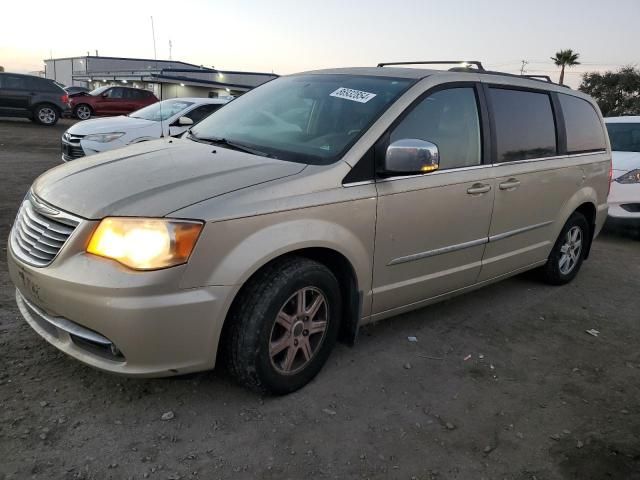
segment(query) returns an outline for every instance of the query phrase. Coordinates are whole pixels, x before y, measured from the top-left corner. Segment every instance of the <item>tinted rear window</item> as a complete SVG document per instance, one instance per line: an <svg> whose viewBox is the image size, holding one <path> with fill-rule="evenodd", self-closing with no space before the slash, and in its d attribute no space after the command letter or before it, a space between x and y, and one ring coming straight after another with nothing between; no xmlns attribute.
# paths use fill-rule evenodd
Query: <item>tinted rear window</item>
<svg viewBox="0 0 640 480"><path fill-rule="evenodd" d="M640 152L640 123L606 123L612 150L614 151L633 152Z"/></svg>
<svg viewBox="0 0 640 480"><path fill-rule="evenodd" d="M601 122L594 108L590 103L583 99L560 93L559 98L564 117L567 140L567 147L568 153L575 153L602 150L606 149L606 143L604 133Z"/></svg>
<svg viewBox="0 0 640 480"><path fill-rule="evenodd" d="M492 104L496 129L497 151L497 162L505 162L553 156L557 154L556 133L553 112L549 95L545 93L504 89L500 88L490 88L490 99Z"/></svg>

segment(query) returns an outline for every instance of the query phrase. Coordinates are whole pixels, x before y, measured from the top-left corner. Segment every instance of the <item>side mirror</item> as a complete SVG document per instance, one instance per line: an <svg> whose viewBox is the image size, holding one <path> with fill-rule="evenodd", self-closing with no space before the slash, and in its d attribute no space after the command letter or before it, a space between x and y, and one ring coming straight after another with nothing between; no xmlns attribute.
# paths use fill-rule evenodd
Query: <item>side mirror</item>
<svg viewBox="0 0 640 480"><path fill-rule="evenodd" d="M100 96L103 98L107 98L108 97L108 93L102 93Z"/></svg>
<svg viewBox="0 0 640 480"><path fill-rule="evenodd" d="M386 152L383 169L384 173L397 174L415 174L432 172L439 168L439 151L437 146L430 142L417 139L403 139L394 142L389 145Z"/></svg>
<svg viewBox="0 0 640 480"><path fill-rule="evenodd" d="M185 116L181 116L178 120L178 122L177 122L179 126L188 126L193 125L194 121L190 118Z"/></svg>

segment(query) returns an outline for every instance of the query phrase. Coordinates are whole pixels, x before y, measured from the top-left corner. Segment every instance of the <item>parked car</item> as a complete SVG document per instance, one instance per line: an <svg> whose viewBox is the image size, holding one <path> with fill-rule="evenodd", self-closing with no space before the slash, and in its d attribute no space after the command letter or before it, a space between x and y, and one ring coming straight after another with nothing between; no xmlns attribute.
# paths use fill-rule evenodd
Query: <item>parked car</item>
<svg viewBox="0 0 640 480"><path fill-rule="evenodd" d="M27 118L42 125L49 126L55 125L60 117L70 109L68 96L61 86L52 80L30 75L0 72L0 117L20 117Z"/></svg>
<svg viewBox="0 0 640 480"><path fill-rule="evenodd" d="M81 94L71 97L71 104L74 116L81 120L86 120L93 116L110 116L127 114L158 101L157 97L150 91L142 89L129 87L109 86L104 86L96 89L87 94Z"/></svg>
<svg viewBox="0 0 640 480"><path fill-rule="evenodd" d="M611 145L613 161L613 171L611 189L609 197L609 218L614 222L634 226L640 226L640 116L605 117Z"/></svg>
<svg viewBox="0 0 640 480"><path fill-rule="evenodd" d="M75 96L81 94L88 94L90 93L90 89L86 87L80 86L67 86L69 87L64 87L64 89L70 97Z"/></svg>
<svg viewBox="0 0 640 480"><path fill-rule="evenodd" d="M79 122L70 127L63 135L61 140L62 160L67 161L141 142L156 139L165 136L176 136L183 133L190 127L196 124L228 102L228 98L181 98L166 100L149 105L128 115L108 118L97 118Z"/></svg>
<svg viewBox="0 0 640 480"><path fill-rule="evenodd" d="M606 218L611 156L601 113L591 97L556 84L481 70L448 71L384 67L333 69L280 77L241 96L176 139L149 141L55 168L36 179L21 207L11 232L8 264L21 314L37 333L68 355L102 370L136 376L166 376L213 368L219 357L241 383L258 391L282 394L301 388L319 372L338 338L352 343L360 325L397 315L537 267L543 280L556 285L569 283L577 274Z"/></svg>

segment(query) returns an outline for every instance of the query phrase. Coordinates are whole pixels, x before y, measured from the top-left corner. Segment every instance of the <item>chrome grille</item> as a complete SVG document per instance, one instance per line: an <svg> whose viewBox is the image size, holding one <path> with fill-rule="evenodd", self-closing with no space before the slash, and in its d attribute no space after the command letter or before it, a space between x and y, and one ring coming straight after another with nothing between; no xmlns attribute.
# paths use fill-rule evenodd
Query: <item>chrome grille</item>
<svg viewBox="0 0 640 480"><path fill-rule="evenodd" d="M14 254L26 263L38 267L43 267L50 264L78 225L80 220L65 213L59 212L54 208L47 205L30 194L22 203L11 232L11 246Z"/></svg>
<svg viewBox="0 0 640 480"><path fill-rule="evenodd" d="M64 160L71 160L83 157L86 155L79 141L85 136L83 135L70 134L66 132L62 135L61 149Z"/></svg>

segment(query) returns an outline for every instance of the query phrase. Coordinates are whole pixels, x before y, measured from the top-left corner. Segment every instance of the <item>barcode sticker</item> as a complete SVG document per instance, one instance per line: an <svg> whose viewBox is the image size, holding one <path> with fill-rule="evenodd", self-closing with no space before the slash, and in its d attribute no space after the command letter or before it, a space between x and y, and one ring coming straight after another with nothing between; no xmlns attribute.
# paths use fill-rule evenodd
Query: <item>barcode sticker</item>
<svg viewBox="0 0 640 480"><path fill-rule="evenodd" d="M345 87L341 87L336 90L329 95L333 97L340 98L357 102L362 103L366 103L370 100L376 96L376 94L347 88Z"/></svg>

